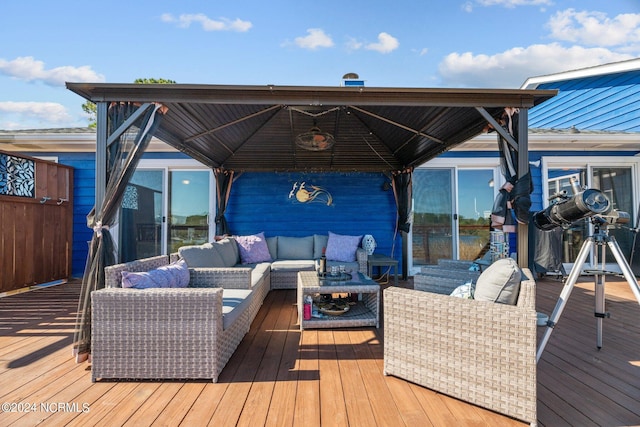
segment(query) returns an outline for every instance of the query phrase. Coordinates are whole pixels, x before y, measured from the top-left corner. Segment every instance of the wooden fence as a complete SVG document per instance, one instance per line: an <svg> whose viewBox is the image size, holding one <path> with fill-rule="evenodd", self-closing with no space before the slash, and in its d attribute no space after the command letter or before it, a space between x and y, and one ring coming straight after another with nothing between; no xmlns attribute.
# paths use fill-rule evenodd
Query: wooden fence
<svg viewBox="0 0 640 427"><path fill-rule="evenodd" d="M0 293L5 293L40 284L67 279L71 276L71 268L73 212L73 169L70 167L25 156L0 151Z"/></svg>

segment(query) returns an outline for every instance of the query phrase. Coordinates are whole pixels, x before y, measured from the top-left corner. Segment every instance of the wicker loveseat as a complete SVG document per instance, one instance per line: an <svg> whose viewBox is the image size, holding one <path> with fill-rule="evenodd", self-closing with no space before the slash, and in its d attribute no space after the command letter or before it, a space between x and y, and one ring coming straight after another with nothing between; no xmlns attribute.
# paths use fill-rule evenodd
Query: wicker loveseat
<svg viewBox="0 0 640 427"><path fill-rule="evenodd" d="M105 268L106 288L92 292L92 380L101 379L210 379L215 383L220 373L248 330L269 290L269 276L252 284L251 279L252 268L217 269L213 271L205 269L190 269L190 282L188 288L162 288L136 289L120 288L122 272L147 272L169 264L170 259L178 258L174 256L159 256L112 266Z"/></svg>
<svg viewBox="0 0 640 427"><path fill-rule="evenodd" d="M392 287L384 290L384 372L460 399L530 423L536 424L536 329L535 284L530 272L524 269L516 305L509 305L450 296L453 286L448 289L439 288L433 291L396 288Z"/></svg>

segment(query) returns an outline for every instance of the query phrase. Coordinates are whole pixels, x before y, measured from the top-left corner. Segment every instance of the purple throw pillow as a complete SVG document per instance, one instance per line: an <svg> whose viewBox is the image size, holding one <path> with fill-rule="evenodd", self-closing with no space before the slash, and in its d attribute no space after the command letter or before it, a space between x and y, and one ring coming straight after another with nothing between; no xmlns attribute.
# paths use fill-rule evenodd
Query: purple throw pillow
<svg viewBox="0 0 640 427"><path fill-rule="evenodd" d="M269 262L272 260L264 234L264 231L258 234L243 236L236 236L234 237L237 243L240 254L241 262L243 264L251 264L263 262Z"/></svg>
<svg viewBox="0 0 640 427"><path fill-rule="evenodd" d="M189 283L190 275L186 264L184 260L179 261L147 272L134 272L122 271L122 288L129 288L142 289L151 288L168 288L187 287Z"/></svg>
<svg viewBox="0 0 640 427"><path fill-rule="evenodd" d="M362 236L357 236L341 235L329 232L329 236L326 249L326 256L328 260L343 262L352 262L356 261L356 252L361 242Z"/></svg>

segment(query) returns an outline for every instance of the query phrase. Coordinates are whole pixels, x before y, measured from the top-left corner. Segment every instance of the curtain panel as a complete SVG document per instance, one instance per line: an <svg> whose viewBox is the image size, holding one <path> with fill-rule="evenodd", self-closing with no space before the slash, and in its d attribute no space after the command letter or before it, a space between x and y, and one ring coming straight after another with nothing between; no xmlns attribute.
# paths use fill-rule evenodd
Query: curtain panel
<svg viewBox="0 0 640 427"><path fill-rule="evenodd" d="M220 236L231 234L225 215L228 202L233 181L234 171L221 168L215 168L214 173L216 184L217 196L216 198L217 210L215 218L216 228L216 235Z"/></svg>
<svg viewBox="0 0 640 427"><path fill-rule="evenodd" d="M89 252L84 273L73 344L73 352L77 362L85 361L90 353L91 333L91 292L103 288L105 284L104 267L117 263L116 245L109 229L117 223L119 208L127 185L154 132L158 126L165 107L158 104L150 104L144 114L128 130L113 141L107 148L107 180L104 200L100 208L94 207L87 217L87 226L93 230L93 235L89 245ZM109 106L107 121L108 135L113 135L141 106L131 103L113 103Z"/></svg>

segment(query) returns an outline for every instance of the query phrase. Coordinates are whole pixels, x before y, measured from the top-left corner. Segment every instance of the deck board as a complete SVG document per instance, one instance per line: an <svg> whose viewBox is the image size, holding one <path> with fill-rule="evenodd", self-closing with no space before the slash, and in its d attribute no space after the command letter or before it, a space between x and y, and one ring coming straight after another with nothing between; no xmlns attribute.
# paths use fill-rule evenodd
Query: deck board
<svg viewBox="0 0 640 427"><path fill-rule="evenodd" d="M396 378L383 375L383 347L384 329L366 328L298 330L294 290L271 291L249 331L215 384L205 381L92 382L88 363L76 364L71 357L71 343L80 284L72 283L0 298L0 402L58 403L87 404L90 411L25 412L0 413L0 425L153 425L342 426L521 426L525 424ZM602 350L596 348L593 282L591 278L580 278L569 298L538 365L538 425L543 426L619 426L640 424L640 306L624 279L606 279L606 309L612 316L604 321ZM557 279L538 280L537 299L538 311L551 313L563 286ZM540 339L546 328L539 328Z"/></svg>

